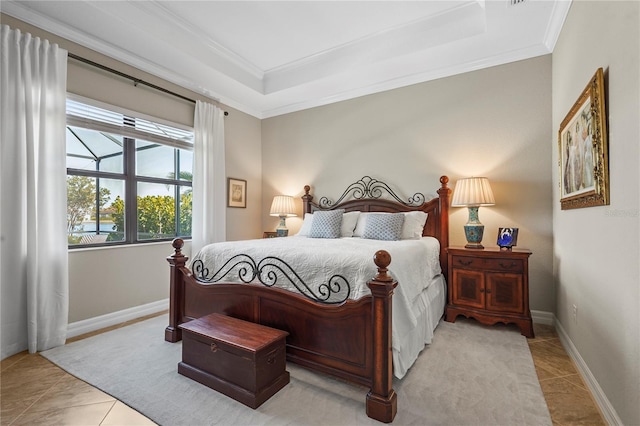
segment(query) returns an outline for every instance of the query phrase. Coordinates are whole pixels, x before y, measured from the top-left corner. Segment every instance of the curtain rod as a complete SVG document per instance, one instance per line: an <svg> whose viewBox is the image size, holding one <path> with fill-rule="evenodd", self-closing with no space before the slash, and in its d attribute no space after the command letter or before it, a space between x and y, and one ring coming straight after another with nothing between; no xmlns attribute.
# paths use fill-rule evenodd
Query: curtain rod
<svg viewBox="0 0 640 426"><path fill-rule="evenodd" d="M133 81L134 85L141 84L170 95L195 104L196 101L192 99L151 83L124 73L87 59L74 54L68 51L68 57L108 72L115 74L119 76ZM229 114L226 110L223 115L228 116Z"/></svg>

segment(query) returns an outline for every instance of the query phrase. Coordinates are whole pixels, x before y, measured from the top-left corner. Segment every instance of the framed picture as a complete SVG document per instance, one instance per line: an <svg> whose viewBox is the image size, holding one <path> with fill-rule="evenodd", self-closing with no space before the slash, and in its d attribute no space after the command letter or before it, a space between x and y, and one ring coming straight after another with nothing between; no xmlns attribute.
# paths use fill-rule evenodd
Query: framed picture
<svg viewBox="0 0 640 426"><path fill-rule="evenodd" d="M247 184L246 180L237 179L233 178L228 178L228 198L227 207L246 208L246 192Z"/></svg>
<svg viewBox="0 0 640 426"><path fill-rule="evenodd" d="M560 126L558 139L559 149L559 156L561 204L561 210L603 205L609 205L609 185L608 150L603 69L599 68L563 121Z"/></svg>
<svg viewBox="0 0 640 426"><path fill-rule="evenodd" d="M498 227L497 245L503 249L510 250L512 247L517 245L518 228L504 228L500 227L499 229Z"/></svg>

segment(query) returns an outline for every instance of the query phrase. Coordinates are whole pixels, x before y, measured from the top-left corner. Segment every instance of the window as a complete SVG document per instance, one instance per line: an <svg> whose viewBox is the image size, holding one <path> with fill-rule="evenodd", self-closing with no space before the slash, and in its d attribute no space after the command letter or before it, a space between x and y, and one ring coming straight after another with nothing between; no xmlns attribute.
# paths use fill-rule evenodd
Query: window
<svg viewBox="0 0 640 426"><path fill-rule="evenodd" d="M81 247L99 244L104 245L135 243L191 236L193 132L137 114L102 105L96 106L70 98L67 102L66 148L67 152L67 220L68 242L70 247Z"/></svg>

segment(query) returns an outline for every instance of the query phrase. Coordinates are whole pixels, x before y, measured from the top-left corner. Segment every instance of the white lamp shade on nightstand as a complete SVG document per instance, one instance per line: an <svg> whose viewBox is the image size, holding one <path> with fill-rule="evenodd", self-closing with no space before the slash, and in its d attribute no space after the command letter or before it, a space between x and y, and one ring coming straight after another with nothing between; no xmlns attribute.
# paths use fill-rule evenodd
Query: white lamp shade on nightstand
<svg viewBox="0 0 640 426"><path fill-rule="evenodd" d="M280 217L280 223L276 229L276 231L278 236L285 236L288 234L288 230L286 227L286 217L291 217L296 216L295 211L295 206L294 202L293 197L284 195L274 196L270 211L270 216L276 216Z"/></svg>
<svg viewBox="0 0 640 426"><path fill-rule="evenodd" d="M490 206L495 204L495 199L488 180L486 177L471 177L458 180L455 187L451 207L468 207L469 213L468 221L464 228L467 241L466 248L484 249L484 247L481 243L483 237L484 225L479 221L478 210L480 206Z"/></svg>
<svg viewBox="0 0 640 426"><path fill-rule="evenodd" d="M489 181L486 177L471 177L458 180L455 187L451 205L453 207L486 206L495 205L495 201L493 193L490 186Z"/></svg>

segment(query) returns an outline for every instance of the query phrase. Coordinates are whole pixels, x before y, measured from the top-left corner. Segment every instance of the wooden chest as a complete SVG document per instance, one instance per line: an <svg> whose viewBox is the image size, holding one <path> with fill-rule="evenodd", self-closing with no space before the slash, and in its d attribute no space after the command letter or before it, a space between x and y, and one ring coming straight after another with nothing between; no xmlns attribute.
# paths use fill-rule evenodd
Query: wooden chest
<svg viewBox="0 0 640 426"><path fill-rule="evenodd" d="M289 374L286 369L285 339L288 333L283 331L219 314L211 314L180 325L183 331L182 361L177 365L179 373L222 393L250 407L255 409L290 382Z"/></svg>

